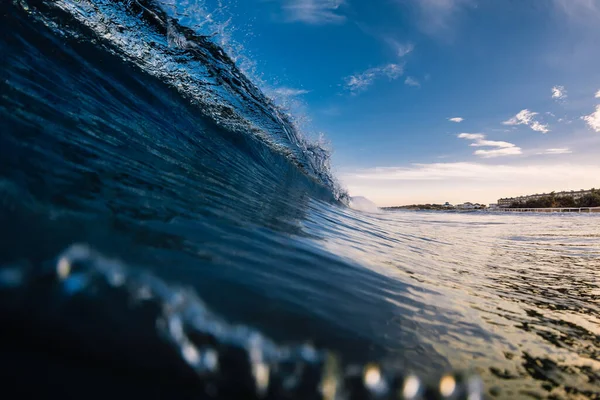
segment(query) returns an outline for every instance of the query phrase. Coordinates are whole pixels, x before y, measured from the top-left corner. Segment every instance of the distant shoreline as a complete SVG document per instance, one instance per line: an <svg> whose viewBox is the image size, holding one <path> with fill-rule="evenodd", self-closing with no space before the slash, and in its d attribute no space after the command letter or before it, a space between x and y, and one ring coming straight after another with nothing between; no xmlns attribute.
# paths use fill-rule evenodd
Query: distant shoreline
<svg viewBox="0 0 600 400"><path fill-rule="evenodd" d="M380 207L380 209L388 211L401 210L409 210L444 211L479 211L487 209L485 205L477 203L476 204L468 203L469 205L468 207L454 206L447 204L419 204L400 206Z"/></svg>
<svg viewBox="0 0 600 400"><path fill-rule="evenodd" d="M457 209L453 208L437 209L420 208L404 207L381 207L379 208L385 211L428 211L451 212L484 212L490 210L480 209Z"/></svg>
<svg viewBox="0 0 600 400"><path fill-rule="evenodd" d="M385 211L434 211L457 212L463 213L468 212L504 213L559 213L564 214L568 213L589 214L600 214L600 207L563 208L503 208L469 209L441 208L422 208L407 206L402 206L400 207L381 207L379 208Z"/></svg>
<svg viewBox="0 0 600 400"><path fill-rule="evenodd" d="M600 207L546 207L544 208L497 208L491 211L505 212L518 213L600 213Z"/></svg>

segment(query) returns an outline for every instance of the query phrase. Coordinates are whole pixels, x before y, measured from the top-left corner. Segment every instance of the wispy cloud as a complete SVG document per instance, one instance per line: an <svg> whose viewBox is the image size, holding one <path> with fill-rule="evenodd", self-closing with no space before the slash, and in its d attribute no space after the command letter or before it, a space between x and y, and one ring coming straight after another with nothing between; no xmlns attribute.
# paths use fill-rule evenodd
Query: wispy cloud
<svg viewBox="0 0 600 400"><path fill-rule="evenodd" d="M600 18L600 3L596 0L553 0L555 7L572 21L579 24L584 23L588 23L597 24L598 18Z"/></svg>
<svg viewBox="0 0 600 400"><path fill-rule="evenodd" d="M453 118L448 118L448 120L452 122L459 123L465 120L463 119L465 118L459 117L451 117Z"/></svg>
<svg viewBox="0 0 600 400"><path fill-rule="evenodd" d="M415 78L411 77L407 77L404 82L406 85L416 87L420 87L421 85Z"/></svg>
<svg viewBox="0 0 600 400"><path fill-rule="evenodd" d="M566 91L564 87L565 86L555 86L551 88L552 94L552 98L558 100L562 100L566 99L567 95Z"/></svg>
<svg viewBox="0 0 600 400"><path fill-rule="evenodd" d="M566 154L570 154L573 152L568 148L550 148L552 149L547 149L542 152L536 154L541 155L555 155Z"/></svg>
<svg viewBox="0 0 600 400"><path fill-rule="evenodd" d="M600 91L599 89L597 93L596 91L595 98L600 98Z"/></svg>
<svg viewBox="0 0 600 400"><path fill-rule="evenodd" d="M421 30L428 34L434 35L447 34L458 19L463 8L472 4L474 0L419 0L415 2L418 7L419 19L420 23L419 25Z"/></svg>
<svg viewBox="0 0 600 400"><path fill-rule="evenodd" d="M409 43L401 43L396 40L396 39L389 37L384 37L385 42L387 42L395 51L397 56L401 58L404 57L413 51L415 47L413 43L407 42Z"/></svg>
<svg viewBox="0 0 600 400"><path fill-rule="evenodd" d="M375 80L383 77L393 81L404 74L403 65L391 63L383 66L371 68L361 73L349 76L344 79L346 88L355 94L363 91L373 84Z"/></svg>
<svg viewBox="0 0 600 400"><path fill-rule="evenodd" d="M587 124L591 129L597 132L600 132L600 105L597 105L595 111L588 115L581 117Z"/></svg>
<svg viewBox="0 0 600 400"><path fill-rule="evenodd" d="M317 25L330 24L338 24L342 23L346 20L345 16L339 13L340 6L344 4L344 0L283 0L282 9L284 13L285 22L300 22Z"/></svg>
<svg viewBox="0 0 600 400"><path fill-rule="evenodd" d="M396 35L391 34L377 25L372 26L363 22L359 21L354 21L356 25L360 30L366 34L384 42L388 44L396 53L397 57L401 58L406 56L415 50L415 44L407 41L399 41Z"/></svg>
<svg viewBox="0 0 600 400"><path fill-rule="evenodd" d="M535 120L534 117L539 114L531 111L527 109L523 109L517 114L513 117L508 120L503 122L504 125L525 125L529 126L532 130L544 133L550 132L547 124L543 124Z"/></svg>
<svg viewBox="0 0 600 400"><path fill-rule="evenodd" d="M510 148L505 148L486 150L478 150L473 153L475 155L484 158L491 158L518 155L522 154L521 148L517 147L508 147Z"/></svg>
<svg viewBox="0 0 600 400"><path fill-rule="evenodd" d="M502 141L480 140L479 140L474 143L470 144L471 147L489 147L510 148L514 148L517 147L513 144L508 142Z"/></svg>
<svg viewBox="0 0 600 400"><path fill-rule="evenodd" d="M288 97L294 97L310 93L310 91L303 89L298 89L286 87L278 87L273 90L274 93L281 96Z"/></svg>
<svg viewBox="0 0 600 400"><path fill-rule="evenodd" d="M416 163L406 167L379 167L360 170L351 176L364 179L385 181L398 180L402 181L421 180L444 180L450 178L461 178L485 181L492 176L511 182L515 182L514 177L545 178L550 178L557 175L561 175L561 171L567 176L575 176L585 170L583 166L579 167L575 165L520 165L516 166L504 165L491 165L479 163L461 162L454 163L432 163L428 164ZM594 166L592 170L600 173L600 166Z"/></svg>
<svg viewBox="0 0 600 400"><path fill-rule="evenodd" d="M492 147L492 149L478 149L472 154L484 158L491 158L523 154L521 148L517 147L515 144L503 141L498 141L486 140L486 135L479 133L461 133L456 136L461 139L475 141L469 145L472 147Z"/></svg>
<svg viewBox="0 0 600 400"><path fill-rule="evenodd" d="M403 57L407 55L413 51L415 46L411 43L406 43L408 44L399 44L396 46L397 56L399 57Z"/></svg>

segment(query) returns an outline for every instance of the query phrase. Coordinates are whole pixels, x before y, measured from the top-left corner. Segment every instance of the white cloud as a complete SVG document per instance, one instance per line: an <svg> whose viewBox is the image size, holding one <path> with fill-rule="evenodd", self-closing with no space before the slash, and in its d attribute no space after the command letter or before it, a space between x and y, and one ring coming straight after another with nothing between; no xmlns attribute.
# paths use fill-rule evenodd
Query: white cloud
<svg viewBox="0 0 600 400"><path fill-rule="evenodd" d="M453 118L448 118L449 121L459 123L465 120L463 119L465 118L459 117L451 117Z"/></svg>
<svg viewBox="0 0 600 400"><path fill-rule="evenodd" d="M412 77L407 77L404 82L406 85L416 87L420 87L421 85L417 80Z"/></svg>
<svg viewBox="0 0 600 400"><path fill-rule="evenodd" d="M567 96L566 90L565 90L564 86L555 86L551 88L552 94L552 98L555 99L560 100L564 100Z"/></svg>
<svg viewBox="0 0 600 400"><path fill-rule="evenodd" d="M543 124L535 120L534 121L534 116L538 114L527 109L523 109L517 114L513 117L508 120L503 122L504 125L525 125L529 126L532 130L544 133L550 132L547 124Z"/></svg>
<svg viewBox="0 0 600 400"><path fill-rule="evenodd" d="M573 152L568 148L550 148L552 149L547 149L544 151L540 153L536 153L539 155L555 155L566 154L570 154Z"/></svg>
<svg viewBox="0 0 600 400"><path fill-rule="evenodd" d="M344 15L339 14L339 8L344 2L344 0L284 0L282 6L285 16L286 22L300 22L317 25L326 24L336 24L343 23L346 19Z"/></svg>
<svg viewBox="0 0 600 400"><path fill-rule="evenodd" d="M491 158L523 154L522 153L522 149L511 143L503 141L497 141L485 140L486 135L478 133L474 134L468 133L462 133L456 136L461 139L471 140L475 142L470 144L471 147L496 147L496 149L481 149L477 150L472 154L484 158Z"/></svg>
<svg viewBox="0 0 600 400"><path fill-rule="evenodd" d="M473 140L481 140L485 139L485 135L483 134L478 133L474 134L470 133L460 133L457 137L462 139Z"/></svg>
<svg viewBox="0 0 600 400"><path fill-rule="evenodd" d="M303 95L309 93L310 91L302 89L298 89L286 87L280 87L274 89L273 92L278 95L286 97L293 97Z"/></svg>
<svg viewBox="0 0 600 400"><path fill-rule="evenodd" d="M600 105L597 105L595 111L588 115L581 117L588 125L590 128L597 132L600 132Z"/></svg>
<svg viewBox="0 0 600 400"><path fill-rule="evenodd" d="M522 154L521 148L514 146L511 147L488 150L478 150L473 153L475 155L484 158L490 158L501 157L505 156L518 155Z"/></svg>
<svg viewBox="0 0 600 400"><path fill-rule="evenodd" d="M597 93L596 91L595 98L600 98L600 91L599 89Z"/></svg>
<svg viewBox="0 0 600 400"><path fill-rule="evenodd" d="M543 124L537 121L534 121L529 125L532 130L544 133L544 134L548 132L549 132L548 126L547 124Z"/></svg>
<svg viewBox="0 0 600 400"><path fill-rule="evenodd" d="M375 80L381 77L386 77L390 80L394 80L403 75L403 65L391 63L384 66L371 68L361 73L349 76L345 78L345 87L354 93L357 93L363 91L373 84Z"/></svg>
<svg viewBox="0 0 600 400"><path fill-rule="evenodd" d="M515 148L515 145L511 143L503 141L480 140L479 140L478 140L474 143L470 144L471 147L491 147L510 148Z"/></svg>
<svg viewBox="0 0 600 400"><path fill-rule="evenodd" d="M600 165L595 164L545 163L514 165L497 165L482 163L456 162L446 163L412 164L405 166L381 167L353 171L341 175L342 181L352 195L365 195L380 206L422 203L442 203L446 201L457 203L466 201L479 202L495 202L498 198L536 193L587 188L597 186L597 178L600 174Z"/></svg>

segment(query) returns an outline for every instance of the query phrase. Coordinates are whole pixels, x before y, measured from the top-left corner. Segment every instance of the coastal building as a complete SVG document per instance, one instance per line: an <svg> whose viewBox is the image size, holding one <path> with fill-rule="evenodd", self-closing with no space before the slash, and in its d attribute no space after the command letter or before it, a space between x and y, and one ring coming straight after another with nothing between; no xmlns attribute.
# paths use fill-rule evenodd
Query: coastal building
<svg viewBox="0 0 600 400"><path fill-rule="evenodd" d="M524 202L530 200L538 200L544 197L552 195L549 193L544 193L542 194L537 194L522 196L507 198L502 198L498 200L498 207L502 208L506 208L511 206L515 202ZM556 197L571 197L576 201L584 196L592 193L591 189L589 190L582 190L576 191L567 191L555 192L554 195Z"/></svg>
<svg viewBox="0 0 600 400"><path fill-rule="evenodd" d="M515 200L516 202L515 198L500 198L497 203L499 208L508 208Z"/></svg>
<svg viewBox="0 0 600 400"><path fill-rule="evenodd" d="M470 210L475 209L475 205L473 203L467 202L466 203L460 204L459 203L456 207L457 209L466 210Z"/></svg>
<svg viewBox="0 0 600 400"><path fill-rule="evenodd" d="M499 208L499 205L495 203L490 203L489 205L489 209L492 210Z"/></svg>

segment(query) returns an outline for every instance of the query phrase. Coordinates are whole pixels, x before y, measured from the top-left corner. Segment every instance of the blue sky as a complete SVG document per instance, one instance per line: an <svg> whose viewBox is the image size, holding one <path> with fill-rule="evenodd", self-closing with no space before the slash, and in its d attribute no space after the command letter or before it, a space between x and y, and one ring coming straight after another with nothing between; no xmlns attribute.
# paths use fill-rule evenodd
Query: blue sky
<svg viewBox="0 0 600 400"><path fill-rule="evenodd" d="M265 91L309 122L304 125L309 132L324 132L334 151L333 164L337 175L352 195L366 196L381 206L422 202L493 202L500 197L556 190L600 187L600 0L244 0L226 6L235 40L243 45L244 61L253 60L252 72L262 79Z"/></svg>

